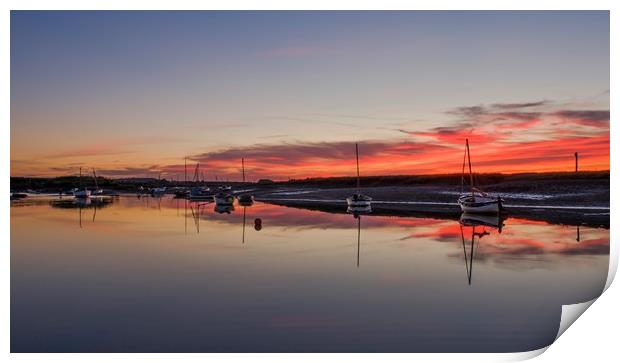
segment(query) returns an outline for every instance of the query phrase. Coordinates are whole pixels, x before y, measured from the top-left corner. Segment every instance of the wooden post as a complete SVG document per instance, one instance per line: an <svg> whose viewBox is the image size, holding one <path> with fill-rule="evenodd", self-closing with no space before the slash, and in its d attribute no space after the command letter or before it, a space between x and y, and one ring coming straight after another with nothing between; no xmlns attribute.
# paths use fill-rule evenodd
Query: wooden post
<svg viewBox="0 0 620 363"><path fill-rule="evenodd" d="M577 174L578 170L578 152L576 152L574 153L575 159L575 171Z"/></svg>

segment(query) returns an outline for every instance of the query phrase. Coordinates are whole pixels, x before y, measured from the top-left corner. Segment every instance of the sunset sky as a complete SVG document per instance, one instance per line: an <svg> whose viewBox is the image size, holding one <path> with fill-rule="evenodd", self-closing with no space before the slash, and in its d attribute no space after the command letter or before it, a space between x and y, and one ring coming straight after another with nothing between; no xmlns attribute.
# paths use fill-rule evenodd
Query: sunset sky
<svg viewBox="0 0 620 363"><path fill-rule="evenodd" d="M573 152L579 151L581 170L609 170L609 11L489 12L283 12L55 12L11 12L11 176L51 176L77 174L80 166L109 177L158 177L183 179L184 157L188 156L189 176L198 161L206 178L240 180L241 157L245 157L247 174L251 180L355 175L355 142L360 143L360 168L363 175L450 173L460 172L465 138L471 142L474 169L478 172L573 171Z"/></svg>

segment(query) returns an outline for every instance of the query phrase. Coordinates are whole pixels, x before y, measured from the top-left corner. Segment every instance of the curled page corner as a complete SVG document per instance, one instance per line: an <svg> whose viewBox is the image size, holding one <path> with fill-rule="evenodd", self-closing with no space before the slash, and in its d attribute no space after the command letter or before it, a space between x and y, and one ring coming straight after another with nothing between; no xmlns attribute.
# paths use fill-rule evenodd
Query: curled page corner
<svg viewBox="0 0 620 363"><path fill-rule="evenodd" d="M561 319L557 335L554 340L555 341L591 306L610 286L614 279L617 271L618 263L618 250L614 243L610 243L609 265L607 278L604 289L599 296L591 300L584 302L562 306L562 310ZM546 350L544 347L540 354Z"/></svg>
<svg viewBox="0 0 620 363"><path fill-rule="evenodd" d="M558 339L588 308L598 299L598 297L591 300L585 302L567 305L562 305L562 311L560 323L558 332L554 341Z"/></svg>
<svg viewBox="0 0 620 363"><path fill-rule="evenodd" d="M603 292L607 290L613 281L614 280L618 265L618 251L616 243L611 243L610 239L609 263L608 274L605 286Z"/></svg>

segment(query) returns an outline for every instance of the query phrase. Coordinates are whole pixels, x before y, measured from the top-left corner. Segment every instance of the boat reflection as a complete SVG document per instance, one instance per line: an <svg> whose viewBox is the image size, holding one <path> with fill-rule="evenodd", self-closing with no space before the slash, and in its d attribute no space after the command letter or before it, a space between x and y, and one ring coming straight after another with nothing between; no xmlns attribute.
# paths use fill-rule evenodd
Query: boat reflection
<svg viewBox="0 0 620 363"><path fill-rule="evenodd" d="M198 203L194 205L190 203L189 207L192 215L197 233L198 235L200 232L200 222L202 211L203 210L206 203Z"/></svg>
<svg viewBox="0 0 620 363"><path fill-rule="evenodd" d="M505 218L498 214L485 215L481 214L469 213L462 213L460 219L460 223L465 226L486 226L498 229L499 233L501 233L504 223Z"/></svg>
<svg viewBox="0 0 620 363"><path fill-rule="evenodd" d="M357 219L357 256L356 265L359 269L360 255L360 242L361 226L361 222L362 216L359 214L355 214L354 217L355 218Z"/></svg>
<svg viewBox="0 0 620 363"><path fill-rule="evenodd" d="M466 269L467 273L468 285L471 285L472 281L473 268L476 240L476 236L479 244L480 239L491 234L490 230L497 229L500 234L504 223L502 219L499 215L485 215L462 213L459 223ZM469 249L469 253L468 255L466 244L465 237L469 228L471 228L471 236Z"/></svg>
<svg viewBox="0 0 620 363"><path fill-rule="evenodd" d="M82 217L83 213L83 209L93 209L92 222L95 222L97 210L105 207L113 203L114 199L107 197L91 197L89 198L84 198L62 199L53 200L49 202L50 206L54 208L71 209L78 209L78 223L80 228L83 228Z"/></svg>
<svg viewBox="0 0 620 363"><path fill-rule="evenodd" d="M221 204L215 203L214 211L220 214L232 214L230 213L234 211L234 206L231 204Z"/></svg>

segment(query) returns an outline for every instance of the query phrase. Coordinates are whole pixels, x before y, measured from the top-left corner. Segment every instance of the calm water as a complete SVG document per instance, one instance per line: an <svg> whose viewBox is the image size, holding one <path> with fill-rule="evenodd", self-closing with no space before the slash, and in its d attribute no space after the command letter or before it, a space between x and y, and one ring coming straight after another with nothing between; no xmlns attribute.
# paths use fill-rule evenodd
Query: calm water
<svg viewBox="0 0 620 363"><path fill-rule="evenodd" d="M457 220L374 216L335 214L258 203L246 208L236 206L231 214L215 212L213 204L200 206L166 197L161 200L128 196L96 208L92 204L79 208L71 200L60 202L41 199L13 203L11 209L11 347L14 352L332 352L496 352L534 350L552 342L558 330L562 305L580 302L599 296L608 274L609 230L580 227L577 242L577 227L514 219L505 220L503 230L480 225L463 227Z"/></svg>

